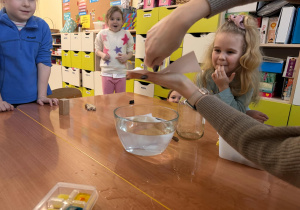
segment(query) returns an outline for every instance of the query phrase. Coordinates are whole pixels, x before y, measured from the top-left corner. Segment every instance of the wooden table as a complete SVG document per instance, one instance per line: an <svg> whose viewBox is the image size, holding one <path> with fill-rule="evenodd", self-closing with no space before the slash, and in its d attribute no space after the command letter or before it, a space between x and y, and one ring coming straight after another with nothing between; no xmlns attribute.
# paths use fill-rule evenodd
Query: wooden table
<svg viewBox="0 0 300 210"><path fill-rule="evenodd" d="M83 184L95 185L99 193L99 198L94 209L240 209L300 209L300 189L294 187L265 172L236 163L219 158L216 143L218 136L213 128L207 123L205 127L205 134L200 140L194 141L181 140L178 142L172 141L164 153L151 157L144 157L132 155L124 150L115 130L113 112L116 107L128 105L130 100L134 99L135 104L155 104L172 107L176 110L176 105L164 101L130 93L117 94L82 98L70 100L70 114L66 116L59 115L59 107L41 106L34 104L23 105L13 112L1 113L0 124L1 149L0 158L1 174L0 187L5 190L0 193L0 197L7 210L11 201L13 209L32 209L55 184L60 181ZM88 112L83 108L86 103L94 104L97 108L96 112ZM17 192L23 192L24 196L13 202ZM1 122L7 128L2 130Z"/></svg>

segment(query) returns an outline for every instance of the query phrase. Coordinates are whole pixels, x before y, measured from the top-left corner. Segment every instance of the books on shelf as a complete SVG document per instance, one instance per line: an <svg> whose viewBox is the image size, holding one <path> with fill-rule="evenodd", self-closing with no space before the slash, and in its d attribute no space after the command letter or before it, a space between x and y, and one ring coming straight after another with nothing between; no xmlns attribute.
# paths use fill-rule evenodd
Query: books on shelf
<svg viewBox="0 0 300 210"><path fill-rule="evenodd" d="M267 41L267 37L269 22L269 17L263 17L262 20L260 30L260 42L261 44L265 44Z"/></svg>
<svg viewBox="0 0 300 210"><path fill-rule="evenodd" d="M289 41L290 36L292 29L294 17L296 9L294 6L286 6L281 9L280 15L278 21L278 27L276 32L276 36L275 43L283 44L287 44Z"/></svg>
<svg viewBox="0 0 300 210"><path fill-rule="evenodd" d="M297 59L297 57L292 57L288 56L286 62L283 74L283 77L286 77L293 78L294 74L295 67Z"/></svg>
<svg viewBox="0 0 300 210"><path fill-rule="evenodd" d="M269 20L269 22L267 36L267 43L275 43L276 33L277 28L278 24L278 21L279 17L270 17Z"/></svg>
<svg viewBox="0 0 300 210"><path fill-rule="evenodd" d="M298 7L297 10L294 23L292 35L291 42L291 44L300 44L300 7Z"/></svg>
<svg viewBox="0 0 300 210"><path fill-rule="evenodd" d="M284 78L282 93L281 97L283 101L284 100L288 101L290 100L291 92L292 92L293 80L295 79L291 78Z"/></svg>

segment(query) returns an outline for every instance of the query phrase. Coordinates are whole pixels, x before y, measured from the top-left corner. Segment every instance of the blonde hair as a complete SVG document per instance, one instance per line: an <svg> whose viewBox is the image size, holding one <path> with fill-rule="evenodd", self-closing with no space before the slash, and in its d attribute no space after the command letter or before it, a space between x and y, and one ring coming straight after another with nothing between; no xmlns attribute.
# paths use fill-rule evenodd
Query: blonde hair
<svg viewBox="0 0 300 210"><path fill-rule="evenodd" d="M243 49L243 53L239 60L240 65L235 72L236 74L234 79L229 85L231 91L234 96L240 96L245 94L253 88L253 94L251 100L251 102L257 103L259 100L259 84L260 80L259 67L262 61L262 55L260 49L260 39L256 20L251 16L245 16L243 21L245 29L240 28L232 21L227 21L221 26L217 29L216 35L219 33L227 33L240 35L244 38ZM213 42L208 49L202 67L203 71L202 75L198 73L196 80L196 84L201 87L206 87L208 79L211 78L211 75L214 71L212 60L212 55L214 44Z"/></svg>
<svg viewBox="0 0 300 210"><path fill-rule="evenodd" d="M121 14L122 18L122 20L124 20L123 13L121 9L117 6L112 6L107 12L105 17L105 21L107 25L108 24L108 20L110 19L113 14L113 13L118 12Z"/></svg>

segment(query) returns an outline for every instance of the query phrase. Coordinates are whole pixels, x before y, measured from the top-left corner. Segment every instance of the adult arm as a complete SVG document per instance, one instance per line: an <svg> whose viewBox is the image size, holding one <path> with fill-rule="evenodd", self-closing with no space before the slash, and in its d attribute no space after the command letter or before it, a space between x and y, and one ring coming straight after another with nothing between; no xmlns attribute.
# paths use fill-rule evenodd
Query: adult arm
<svg viewBox="0 0 300 210"><path fill-rule="evenodd" d="M218 132L229 144L246 158L258 165L263 169L276 176L300 188L300 127L270 127L261 123L241 112L229 106L220 100L215 96L210 95L199 98L196 104L197 110ZM142 78L168 88L175 90L186 98L190 98L194 92L198 90L198 87L182 74L173 73L163 74L159 74L151 72L147 72ZM141 75L136 73L127 72L127 78L136 78L140 79Z"/></svg>
<svg viewBox="0 0 300 210"><path fill-rule="evenodd" d="M229 8L236 6L253 2L256 0L192 0L187 3L175 9L171 14L164 18L155 25L149 30L147 34L147 38L145 44L145 64L150 67L152 67L155 65L160 65L164 59L169 56L179 47L186 33L191 26L197 21L203 18L217 14Z"/></svg>

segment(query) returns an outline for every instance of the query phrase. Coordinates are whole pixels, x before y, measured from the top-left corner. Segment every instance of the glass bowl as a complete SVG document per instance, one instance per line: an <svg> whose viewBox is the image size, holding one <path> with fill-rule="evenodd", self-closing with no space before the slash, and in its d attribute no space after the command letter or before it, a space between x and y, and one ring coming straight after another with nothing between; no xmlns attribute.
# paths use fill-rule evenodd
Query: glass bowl
<svg viewBox="0 0 300 210"><path fill-rule="evenodd" d="M153 105L130 105L126 106L119 107L114 110L115 124L118 135L121 142L125 150L130 153L137 155L146 156L151 156L161 154L167 147L172 138L175 131L178 119L178 113L173 109L161 106Z"/></svg>

